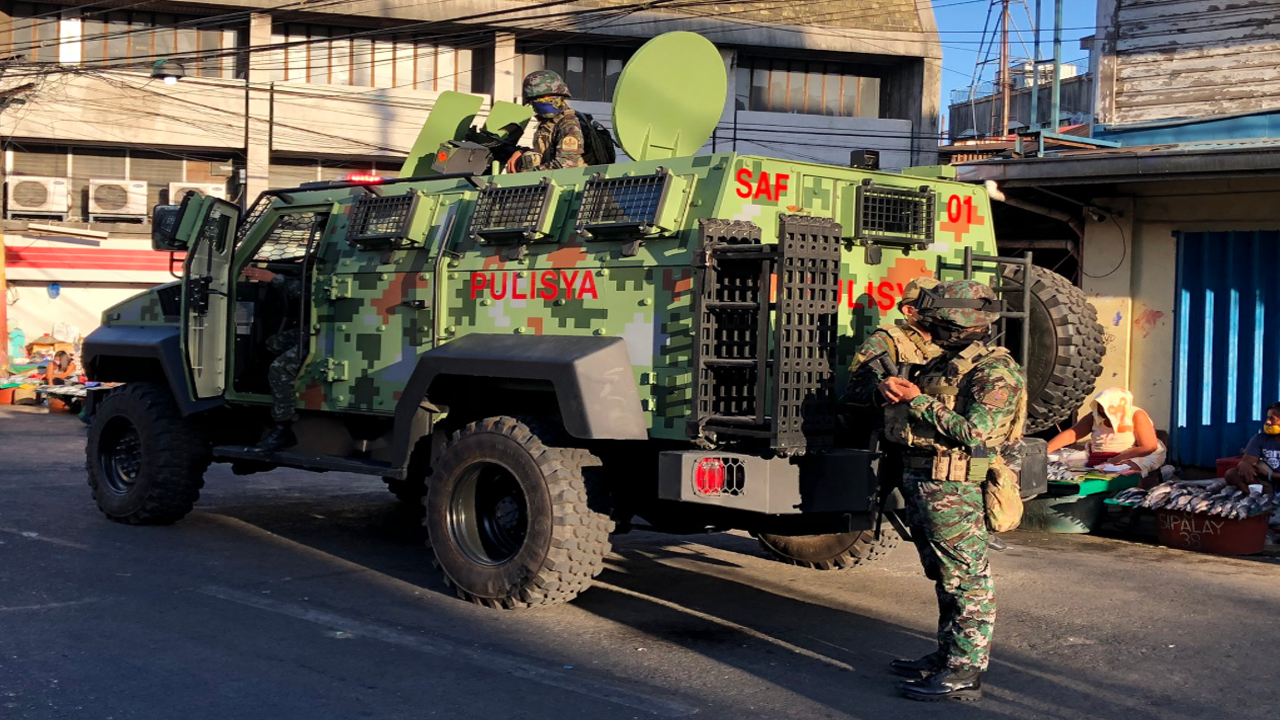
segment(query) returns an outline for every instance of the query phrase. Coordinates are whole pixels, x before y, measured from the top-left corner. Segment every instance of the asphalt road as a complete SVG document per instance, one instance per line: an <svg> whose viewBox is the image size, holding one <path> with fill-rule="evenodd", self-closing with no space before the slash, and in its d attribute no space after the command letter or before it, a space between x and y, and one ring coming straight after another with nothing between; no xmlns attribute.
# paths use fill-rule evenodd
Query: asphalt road
<svg viewBox="0 0 1280 720"><path fill-rule="evenodd" d="M751 539L735 535L674 537L638 532L619 537L601 582L568 607L500 613L455 600L427 561L419 527L375 478L285 471L236 478L222 465L213 468L197 511L173 527L135 528L108 522L97 513L83 478L84 427L70 417L0 410L0 718L292 719L365 718L781 718L1122 718L1126 720L1273 717L1280 697L1280 567L1274 561L1224 559L1093 537L1010 534L1011 550L993 557L999 608L995 653L983 704L927 706L897 698L886 662L930 651L935 600L910 548L901 547L877 565L847 574L791 568L762 558Z"/></svg>

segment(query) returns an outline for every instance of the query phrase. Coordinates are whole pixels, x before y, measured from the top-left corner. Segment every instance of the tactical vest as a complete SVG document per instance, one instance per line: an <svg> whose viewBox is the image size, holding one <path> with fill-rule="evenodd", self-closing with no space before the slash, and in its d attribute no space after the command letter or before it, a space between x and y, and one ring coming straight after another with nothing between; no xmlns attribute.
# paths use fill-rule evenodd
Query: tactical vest
<svg viewBox="0 0 1280 720"><path fill-rule="evenodd" d="M895 363L921 366L940 354L940 349L924 340L918 333L913 330L909 332L901 326L896 324L880 326L877 331L886 333L890 339L890 356Z"/></svg>
<svg viewBox="0 0 1280 720"><path fill-rule="evenodd" d="M936 399L947 408L965 415L975 399L960 389L965 377L977 368L998 359L1010 356L1007 349L974 342L948 362L934 362L921 369L913 381L924 394ZM933 425L910 419L907 403L897 403L886 408L885 436L889 441L917 450L932 450L937 458L953 457L958 460L969 457L969 450L951 438L941 435ZM1023 392L1016 413L1005 433L987 440L986 445L992 458L999 456L1007 445L1021 438L1026 416L1026 398Z"/></svg>

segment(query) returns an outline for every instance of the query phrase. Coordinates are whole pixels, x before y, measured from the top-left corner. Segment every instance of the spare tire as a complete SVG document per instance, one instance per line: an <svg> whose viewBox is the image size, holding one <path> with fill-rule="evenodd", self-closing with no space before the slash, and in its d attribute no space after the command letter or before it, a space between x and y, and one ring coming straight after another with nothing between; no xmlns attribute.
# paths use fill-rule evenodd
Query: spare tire
<svg viewBox="0 0 1280 720"><path fill-rule="evenodd" d="M1096 310L1088 301L1084 293L1065 278L1045 268L1031 266L1031 328L1027 358L1017 357L1026 372L1027 382L1028 414L1025 430L1028 434L1040 432L1072 418L1093 391L1102 371L1101 360L1104 353L1104 330L1097 320ZM1022 287L1024 271L1022 267L1007 267L1004 273L1006 306L1011 311L1022 311ZM1005 341L1016 356L1021 354L1021 322L1011 320Z"/></svg>

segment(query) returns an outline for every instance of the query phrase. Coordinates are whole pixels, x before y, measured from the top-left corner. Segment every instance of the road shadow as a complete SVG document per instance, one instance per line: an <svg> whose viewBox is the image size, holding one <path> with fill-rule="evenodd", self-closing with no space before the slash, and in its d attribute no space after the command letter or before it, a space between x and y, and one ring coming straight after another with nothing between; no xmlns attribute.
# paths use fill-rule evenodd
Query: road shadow
<svg viewBox="0 0 1280 720"><path fill-rule="evenodd" d="M674 646L705 659L707 677L691 677L687 692L716 682L715 673L728 678L727 667L820 704L842 717L918 717L922 707L898 698L886 663L895 656L921 656L934 648L931 632L898 624L855 610L859 574L883 572L872 566L841 575L849 580L851 602L816 602L800 597L804 574L819 572L765 562L751 539L729 535L676 537L640 532L619 538L597 585L576 600L573 607L633 631L636 637ZM288 492L272 487L243 492L224 487L211 497L212 510L337 557L452 599L454 594L430 566L419 515L370 483L368 493L353 487L339 494ZM1137 698L1157 692L1116 679L1107 668L1067 677L1055 662L997 646L988 683L989 701L980 706L947 706L947 717L1093 717L1123 714L1130 720L1157 720L1169 716L1160 708L1177 707L1180 714L1215 716L1219 708L1185 697ZM552 610L518 611L500 622L524 623L523 613L556 613ZM933 617L920 617L919 628L929 628ZM919 582L914 591L928 594L927 586Z"/></svg>

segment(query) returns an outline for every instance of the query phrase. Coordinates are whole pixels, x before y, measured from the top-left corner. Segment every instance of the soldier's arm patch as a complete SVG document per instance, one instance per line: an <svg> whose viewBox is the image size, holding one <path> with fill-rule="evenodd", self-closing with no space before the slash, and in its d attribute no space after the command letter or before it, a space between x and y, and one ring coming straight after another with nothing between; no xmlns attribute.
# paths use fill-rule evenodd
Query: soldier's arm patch
<svg viewBox="0 0 1280 720"><path fill-rule="evenodd" d="M561 142L561 148L563 151L574 152L580 152L582 145L578 137L571 134L564 136Z"/></svg>
<svg viewBox="0 0 1280 720"><path fill-rule="evenodd" d="M980 400L982 404L993 409L1003 409L1009 400L1011 392L1007 386L999 385L988 389Z"/></svg>

